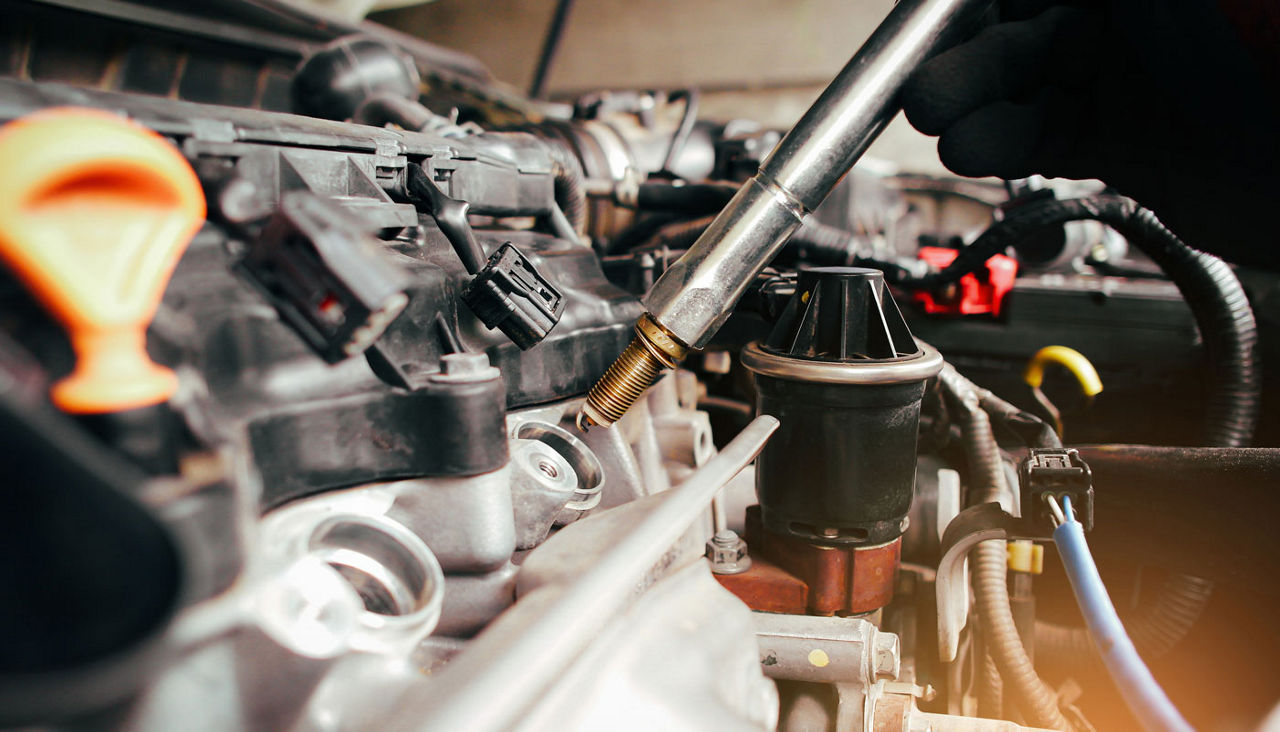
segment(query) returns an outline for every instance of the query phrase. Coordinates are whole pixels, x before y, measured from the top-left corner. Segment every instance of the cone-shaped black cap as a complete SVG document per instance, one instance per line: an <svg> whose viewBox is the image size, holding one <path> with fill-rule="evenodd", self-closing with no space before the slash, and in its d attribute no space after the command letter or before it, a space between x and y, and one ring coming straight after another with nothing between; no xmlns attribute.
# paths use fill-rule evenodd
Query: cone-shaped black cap
<svg viewBox="0 0 1280 732"><path fill-rule="evenodd" d="M921 352L885 285L882 272L873 269L844 267L820 267L800 271L796 290L764 344L767 351L803 359L841 362L875 360L893 360L915 356Z"/></svg>

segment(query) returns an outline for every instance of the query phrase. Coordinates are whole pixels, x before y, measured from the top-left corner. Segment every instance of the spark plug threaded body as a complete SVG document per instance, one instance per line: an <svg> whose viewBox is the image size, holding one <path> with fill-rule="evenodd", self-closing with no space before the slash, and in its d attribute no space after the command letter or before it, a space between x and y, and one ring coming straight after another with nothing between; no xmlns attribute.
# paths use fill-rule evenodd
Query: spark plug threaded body
<svg viewBox="0 0 1280 732"><path fill-rule="evenodd" d="M633 340L590 391L576 422L581 430L590 425L610 426L622 417L632 405L658 378L663 370L676 367L689 350L672 338L648 316L644 314L637 323Z"/></svg>

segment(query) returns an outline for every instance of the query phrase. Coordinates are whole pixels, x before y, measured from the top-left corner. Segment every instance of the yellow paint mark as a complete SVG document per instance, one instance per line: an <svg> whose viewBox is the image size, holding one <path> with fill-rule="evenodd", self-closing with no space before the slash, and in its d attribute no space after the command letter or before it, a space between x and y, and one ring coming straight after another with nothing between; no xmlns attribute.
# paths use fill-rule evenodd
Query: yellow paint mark
<svg viewBox="0 0 1280 732"><path fill-rule="evenodd" d="M829 663L829 657L822 649L813 649L808 655L809 662L814 666L820 668L827 666Z"/></svg>

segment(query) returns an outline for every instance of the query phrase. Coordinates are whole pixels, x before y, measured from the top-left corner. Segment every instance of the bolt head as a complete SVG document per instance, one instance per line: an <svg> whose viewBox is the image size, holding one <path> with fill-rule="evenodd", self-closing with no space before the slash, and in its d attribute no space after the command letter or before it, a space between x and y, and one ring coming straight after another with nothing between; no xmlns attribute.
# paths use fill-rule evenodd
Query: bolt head
<svg viewBox="0 0 1280 732"><path fill-rule="evenodd" d="M751 567L751 563L746 543L731 531L720 531L706 545L706 557L710 562L713 573L720 574L736 574L744 572Z"/></svg>
<svg viewBox="0 0 1280 732"><path fill-rule="evenodd" d="M895 633L879 632L875 636L873 664L876 678L896 679L900 673L900 639Z"/></svg>
<svg viewBox="0 0 1280 732"><path fill-rule="evenodd" d="M440 372L431 376L431 381L447 383L470 383L490 380L500 375L499 370L491 366L487 354L480 352L463 352L443 355L440 360Z"/></svg>

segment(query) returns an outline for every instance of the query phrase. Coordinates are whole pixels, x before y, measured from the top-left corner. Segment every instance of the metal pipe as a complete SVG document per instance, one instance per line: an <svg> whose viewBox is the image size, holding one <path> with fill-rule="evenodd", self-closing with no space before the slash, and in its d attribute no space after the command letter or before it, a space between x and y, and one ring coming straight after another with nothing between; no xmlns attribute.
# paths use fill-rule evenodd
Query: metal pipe
<svg viewBox="0 0 1280 732"><path fill-rule="evenodd" d="M807 214L817 208L899 109L898 92L911 73L987 6L988 0L901 0L762 165L756 176L739 192L687 254L660 278L644 300L648 311L672 336L691 348L701 348L714 333L756 274L769 262Z"/></svg>
<svg viewBox="0 0 1280 732"><path fill-rule="evenodd" d="M558 0L551 21L545 36L543 45L530 87L529 96L533 99L538 100L545 99L546 87L551 69L560 47L563 34L573 4L573 0Z"/></svg>
<svg viewBox="0 0 1280 732"><path fill-rule="evenodd" d="M512 727L611 621L624 610L659 561L702 513L715 494L755 458L779 423L773 416L757 417L720 452L677 487L599 559L595 566L555 594L535 594L526 599L542 605L541 611L533 618L525 617L518 635L503 632L502 622L479 636L420 692L407 696L394 718L419 730L504 730Z"/></svg>
<svg viewBox="0 0 1280 732"><path fill-rule="evenodd" d="M898 92L918 65L946 45L978 18L991 0L901 0L763 164L757 175L746 183L685 255L663 274L643 300L651 320L682 348L702 348L724 321L755 276L768 264L809 212L815 210L899 109ZM607 374L588 397L587 418L594 423L608 425L631 405L623 391L610 386L624 384L617 375ZM633 358L644 358L643 332L626 352ZM656 377L662 366L655 357L651 370Z"/></svg>

